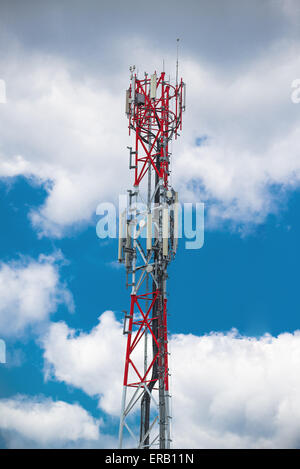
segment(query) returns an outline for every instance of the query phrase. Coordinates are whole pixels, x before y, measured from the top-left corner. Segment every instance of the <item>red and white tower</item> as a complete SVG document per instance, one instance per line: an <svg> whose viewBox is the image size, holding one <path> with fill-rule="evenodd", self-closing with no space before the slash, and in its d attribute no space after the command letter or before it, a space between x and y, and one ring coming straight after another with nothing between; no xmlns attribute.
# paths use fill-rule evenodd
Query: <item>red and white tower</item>
<svg viewBox="0 0 300 469"><path fill-rule="evenodd" d="M168 355L167 309L167 268L177 250L178 212L178 195L170 185L171 162L170 143L173 138L177 138L182 127L182 114L185 109L185 84L176 77L176 82L173 86L163 72L159 75L155 72L151 77L145 74L141 80L135 72L135 67L130 67L131 77L130 86L126 93L126 113L129 120L129 134L134 133L135 138L134 149L129 147L129 167L134 173L133 189L128 191L128 207L119 217L119 261L125 263L127 278L127 286L131 288L130 313L125 313L123 333L127 335L122 405L119 436L119 445L122 449L125 429L134 440L134 445L139 448L148 448L152 447L169 448L171 443L170 428L170 405ZM139 425L136 416L140 416Z"/></svg>

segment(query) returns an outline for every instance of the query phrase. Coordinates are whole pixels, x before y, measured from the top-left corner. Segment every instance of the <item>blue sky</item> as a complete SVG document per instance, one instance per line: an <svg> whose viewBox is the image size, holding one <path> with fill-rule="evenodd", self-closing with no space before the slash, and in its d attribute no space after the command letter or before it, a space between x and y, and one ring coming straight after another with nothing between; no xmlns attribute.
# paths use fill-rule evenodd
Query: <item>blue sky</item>
<svg viewBox="0 0 300 469"><path fill-rule="evenodd" d="M174 446L181 447L299 447L300 426L293 419L300 411L298 368L300 364L298 269L299 262L300 210L300 104L291 103L291 82L299 76L300 12L296 1L253 2L247 6L231 0L225 8L222 2L188 2L183 12L181 2L163 35L159 22L141 27L137 11L125 27L123 2L59 2L29 2L25 15L22 3L1 2L2 39L0 79L6 79L7 104L0 104L0 209L2 224L0 235L0 335L7 343L7 364L0 364L0 446L7 447L115 447L122 382L124 342L121 331L122 310L129 308L129 293L125 287L125 271L116 265L117 240L99 240L96 235L97 203L114 200L130 186L126 146L130 143L123 114L124 91L129 83L128 65L135 63L142 70L159 69L163 58L174 76L177 35L182 38L180 69L188 85L186 120L180 141L173 146L174 161L172 181L183 202L205 202L205 243L201 250L186 250L183 241L169 270L169 323L174 393ZM48 422L47 432L39 422Z"/></svg>

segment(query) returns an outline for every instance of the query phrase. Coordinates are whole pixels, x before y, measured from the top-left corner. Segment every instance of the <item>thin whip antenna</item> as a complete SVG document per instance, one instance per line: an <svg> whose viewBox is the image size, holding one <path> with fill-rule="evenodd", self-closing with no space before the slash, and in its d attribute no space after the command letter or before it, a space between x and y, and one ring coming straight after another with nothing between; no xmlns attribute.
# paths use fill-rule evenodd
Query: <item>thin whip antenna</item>
<svg viewBox="0 0 300 469"><path fill-rule="evenodd" d="M179 48L179 43L180 39L178 37L177 39L177 53L176 68L176 87L178 84L178 64Z"/></svg>

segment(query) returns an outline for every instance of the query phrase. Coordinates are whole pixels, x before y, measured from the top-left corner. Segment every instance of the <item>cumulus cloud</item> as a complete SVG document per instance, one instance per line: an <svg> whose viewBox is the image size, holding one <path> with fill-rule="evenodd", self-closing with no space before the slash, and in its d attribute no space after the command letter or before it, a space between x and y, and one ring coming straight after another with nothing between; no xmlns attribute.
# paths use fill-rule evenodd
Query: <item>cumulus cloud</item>
<svg viewBox="0 0 300 469"><path fill-rule="evenodd" d="M46 362L46 377L49 379L54 377L58 380L74 386L80 388L89 395L99 397L101 408L110 414L119 415L120 409L121 376L123 371L123 354L125 343L122 339L122 325L116 321L112 312L108 311L100 316L98 325L89 333L79 332L69 328L65 322L52 323L47 334L43 339L44 355Z"/></svg>
<svg viewBox="0 0 300 469"><path fill-rule="evenodd" d="M298 448L300 443L300 427L299 423L300 407L299 391L300 385L298 370L300 362L300 332L280 334L277 338L267 335L260 338L239 336L235 330L227 334L214 333L201 337L190 335L172 336L171 343L174 381L173 386L174 421L174 433L177 447L225 448Z"/></svg>
<svg viewBox="0 0 300 469"><path fill-rule="evenodd" d="M60 236L65 228L76 223L88 222L95 211L98 202L109 197L114 193L117 198L121 176L124 153L121 149L126 147L126 123L123 111L123 89L116 94L97 78L77 76L72 70L72 64L56 57L28 55L25 61L22 55L14 59L7 58L6 79L10 92L9 101L0 114L2 149L0 156L0 176L7 177L22 175L32 178L45 185L48 195L44 205L31 213L31 221L42 233Z"/></svg>
<svg viewBox="0 0 300 469"><path fill-rule="evenodd" d="M264 56L258 58L239 71L222 76L214 68L190 61L183 63L188 89L188 107L185 115L184 136L180 144L180 150L175 156L174 178L185 198L206 200L211 205L209 216L211 222L230 220L236 223L261 223L268 214L277 211L282 194L299 186L300 178L300 153L299 136L300 120L299 109L291 101L291 83L298 73L297 67L298 45L291 43L277 43ZM192 134L196 142L197 135L207 137L201 146L193 145Z"/></svg>
<svg viewBox="0 0 300 469"><path fill-rule="evenodd" d="M12 261L8 263L0 262L0 296L1 300L0 309L0 328L2 336L21 336L29 326L37 326L48 320L50 314L55 311L59 303L65 303L69 310L73 311L74 307L71 293L60 280L58 268L55 262L56 256L45 256L41 255L38 260L23 258L17 261Z"/></svg>
<svg viewBox="0 0 300 469"><path fill-rule="evenodd" d="M260 338L241 336L235 330L225 334L217 333L201 336L179 334L170 337L172 384L173 419L173 441L175 447L214 448L293 448L300 446L300 400L299 396L300 380L298 369L300 365L300 332L280 334L277 338L267 335ZM46 360L48 376L84 390L88 394L100 397L100 406L106 413L119 416L125 343L121 339L121 324L116 320L111 312L106 312L100 318L99 324L89 333L77 333L64 323L52 324L49 333L44 340L44 356Z"/></svg>
<svg viewBox="0 0 300 469"><path fill-rule="evenodd" d="M72 404L62 401L55 401L45 398L31 398L24 396L18 396L8 399L0 399L0 431L1 435L5 440L8 448L19 448L40 447L44 448L55 447L55 448L76 445L84 445L88 443L92 445L99 440L100 435L99 430L99 422L90 415L87 411L77 404Z"/></svg>
<svg viewBox="0 0 300 469"><path fill-rule="evenodd" d="M270 212L276 212L281 195L275 194L274 187L281 188L280 194L299 186L300 177L299 156L299 107L291 102L291 82L299 76L298 67L299 38L293 36L284 38L274 36L264 49L260 50L240 67L220 68L214 60L204 60L193 51L186 50L180 62L180 70L187 84L187 111L184 116L184 127L181 138L174 144L173 183L179 189L182 200L202 200L209 204L208 216L211 223L227 220L242 224L261 223ZM100 70L86 67L83 72L76 60L38 52L33 53L18 46L6 58L6 75L8 102L0 111L1 137L0 176L11 177L23 174L45 184L48 195L43 206L31 211L32 224L44 235L62 236L67 228L79 223L89 223L99 201L114 199L129 186L127 145L130 141L127 135L127 124L124 112L124 90L128 84L127 69ZM139 66L140 70L160 68L161 50L141 36L130 58ZM121 42L117 37L111 50L114 60L122 64L133 39L126 34ZM294 2L282 2L281 7L287 21ZM175 57L166 50L164 56L167 64L175 64ZM196 139L204 135L208 137L204 145L196 146Z"/></svg>

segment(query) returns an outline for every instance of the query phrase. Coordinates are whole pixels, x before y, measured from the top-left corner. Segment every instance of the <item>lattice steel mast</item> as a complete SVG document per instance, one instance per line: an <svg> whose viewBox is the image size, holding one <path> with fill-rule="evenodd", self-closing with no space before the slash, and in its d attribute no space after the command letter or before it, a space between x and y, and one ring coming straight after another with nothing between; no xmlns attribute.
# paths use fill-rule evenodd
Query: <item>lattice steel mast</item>
<svg viewBox="0 0 300 469"><path fill-rule="evenodd" d="M178 130L182 128L182 113L185 109L185 85L182 80L178 83L177 72L175 85L166 80L164 71L159 76L155 73L150 77L145 73L144 79L139 79L135 71L135 67L131 67L131 82L126 94L126 113L129 120L129 133L135 131L135 148L129 147L129 168L134 171L134 184L129 193L127 210L121 213L119 221L119 261L125 263L127 275L127 286L131 286L131 302L129 314L125 313L124 332L127 336L121 417L120 421L119 446L122 447L125 427L134 439L137 447L148 448L157 445L161 448L169 448L171 440L170 433L170 420L167 315L167 294L166 290L167 266L174 256L177 248L178 209L178 195L169 184L171 154L169 150L169 144L173 137L178 138ZM135 419L130 417L139 409L140 417L140 427L136 428Z"/></svg>

